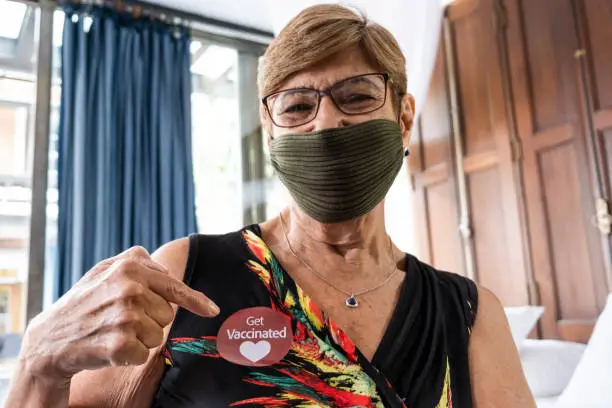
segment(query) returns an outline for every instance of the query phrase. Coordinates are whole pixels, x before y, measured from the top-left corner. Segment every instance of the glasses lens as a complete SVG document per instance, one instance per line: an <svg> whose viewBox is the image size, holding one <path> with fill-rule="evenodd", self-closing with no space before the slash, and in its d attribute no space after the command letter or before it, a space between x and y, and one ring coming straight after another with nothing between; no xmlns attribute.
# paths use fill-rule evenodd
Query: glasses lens
<svg viewBox="0 0 612 408"><path fill-rule="evenodd" d="M371 74L348 79L337 84L330 90L333 97L338 107L346 114L357 114L370 112L379 109L384 105L386 96L386 85L384 75L378 74Z"/></svg>
<svg viewBox="0 0 612 408"><path fill-rule="evenodd" d="M268 100L268 106L271 112L272 119L276 125L283 127L287 127L298 126L312 120L316 114L319 94L315 91L306 89L300 89L296 90L287 90L271 96Z"/></svg>

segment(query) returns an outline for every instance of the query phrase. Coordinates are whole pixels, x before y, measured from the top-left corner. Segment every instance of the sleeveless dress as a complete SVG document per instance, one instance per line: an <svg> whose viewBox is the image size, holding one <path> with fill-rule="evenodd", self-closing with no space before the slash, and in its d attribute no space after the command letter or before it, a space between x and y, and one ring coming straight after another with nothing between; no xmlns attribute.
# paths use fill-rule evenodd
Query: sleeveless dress
<svg viewBox="0 0 612 408"><path fill-rule="evenodd" d="M302 290L286 272L262 239L259 227L255 225L225 235L192 235L184 280L189 286L206 294L221 308L221 314L214 318L203 318L179 307L164 350L166 368L152 405L156 408L245 407L349 407L470 408L472 403L468 359L468 342L477 311L477 289L473 282L456 274L438 271L407 254L406 275L395 311L371 362L366 359L347 335ZM216 336L223 322L239 310L261 306L271 308L287 316L291 321L293 340L289 353L277 364L263 367L247 367L225 361L217 351Z"/></svg>

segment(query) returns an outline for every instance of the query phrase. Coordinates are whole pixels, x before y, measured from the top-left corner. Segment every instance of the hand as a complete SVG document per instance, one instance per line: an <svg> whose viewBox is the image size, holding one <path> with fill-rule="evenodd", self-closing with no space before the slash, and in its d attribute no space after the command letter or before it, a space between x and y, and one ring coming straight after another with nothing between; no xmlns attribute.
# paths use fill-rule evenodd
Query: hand
<svg viewBox="0 0 612 408"><path fill-rule="evenodd" d="M164 340L163 329L174 320L174 311L170 302L201 316L212 317L219 313L218 307L200 292L194 290L170 275L165 267L152 259L143 247L134 247L119 255L101 262L93 268L68 292L46 311L34 318L26 331L20 359L30 374L47 378L68 380L75 374L83 370L91 370L111 366L141 365L147 361L150 350L160 346Z"/></svg>

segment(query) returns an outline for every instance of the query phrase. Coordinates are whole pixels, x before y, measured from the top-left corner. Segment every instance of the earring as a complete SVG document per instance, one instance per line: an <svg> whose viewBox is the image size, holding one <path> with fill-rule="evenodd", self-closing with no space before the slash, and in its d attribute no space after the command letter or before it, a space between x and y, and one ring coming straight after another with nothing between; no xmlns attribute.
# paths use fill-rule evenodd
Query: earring
<svg viewBox="0 0 612 408"><path fill-rule="evenodd" d="M408 157L410 153L408 148L405 148L404 151L404 156L407 157Z"/></svg>

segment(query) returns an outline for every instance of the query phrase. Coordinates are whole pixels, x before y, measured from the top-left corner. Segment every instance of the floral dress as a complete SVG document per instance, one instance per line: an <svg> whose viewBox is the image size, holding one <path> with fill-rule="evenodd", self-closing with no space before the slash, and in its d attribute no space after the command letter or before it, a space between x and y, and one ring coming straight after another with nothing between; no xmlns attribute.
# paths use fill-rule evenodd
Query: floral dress
<svg viewBox="0 0 612 408"><path fill-rule="evenodd" d="M406 259L406 276L395 311L372 361L368 361L341 328L320 309L286 272L262 239L259 227L254 225L237 232L219 236L191 235L185 282L191 287L204 293L221 307L220 316L210 319L200 317L180 308L171 329L165 351L166 369L152 406L161 408L216 407L449 407L468 408L472 406L467 351L470 331L475 318L477 303L477 289L471 281L454 274L438 271L422 263L409 254ZM282 314L290 321L293 336L289 352L278 363L261 367L251 367L232 363L222 358L217 348L217 334L224 321L239 310L263 306Z"/></svg>

